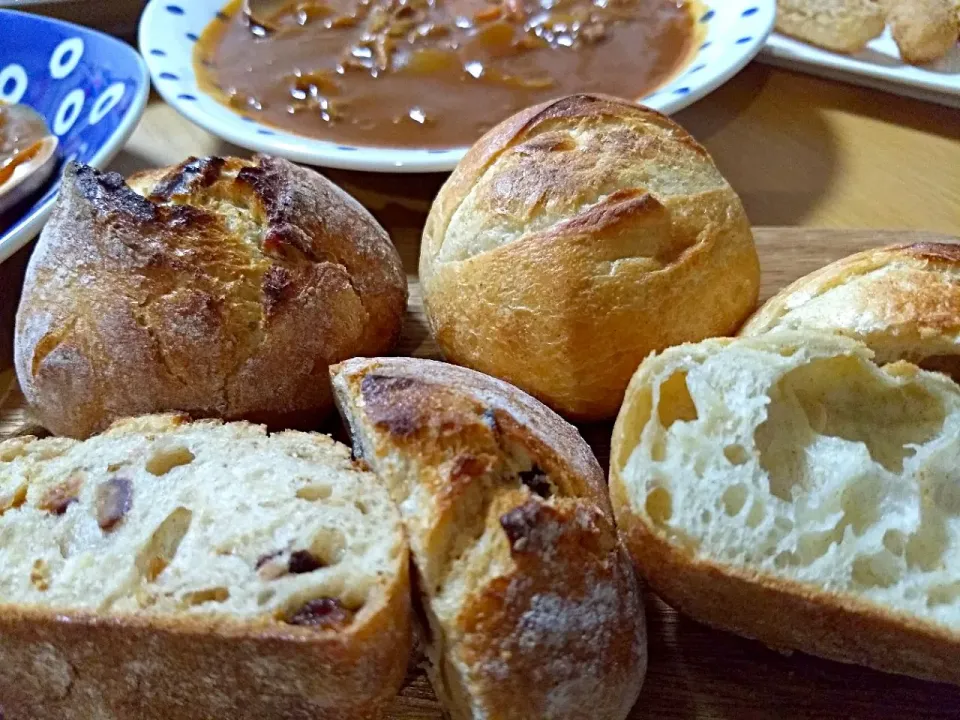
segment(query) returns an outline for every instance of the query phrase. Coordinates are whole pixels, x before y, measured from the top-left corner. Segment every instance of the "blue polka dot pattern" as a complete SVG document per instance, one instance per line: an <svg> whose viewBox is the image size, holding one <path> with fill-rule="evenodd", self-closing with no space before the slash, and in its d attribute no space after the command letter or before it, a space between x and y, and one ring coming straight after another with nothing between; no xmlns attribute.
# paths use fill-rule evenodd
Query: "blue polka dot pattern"
<svg viewBox="0 0 960 720"><path fill-rule="evenodd" d="M148 51L146 58L161 94L172 104L189 109L189 115L209 130L252 148L268 148L279 154L295 151L319 165L350 155L344 166L370 170L390 170L394 168L445 170L463 155L464 148L424 148L402 149L341 145L327 141L306 139L262 124L256 114L249 116L205 97L198 89L189 61L199 37L210 22L231 20L234 11L223 12L224 0L148 0L143 35L145 48L155 48L161 52ZM669 114L701 97L738 71L755 54L773 23L776 0L704 0L702 10L694 15L701 38L690 60L672 79L641 100L653 108ZM282 144L267 138L282 139Z"/></svg>
<svg viewBox="0 0 960 720"><path fill-rule="evenodd" d="M96 32L39 15L0 10L0 99L30 106L42 116L59 143L54 179L0 226L0 262L36 235L52 208L64 164L69 159L89 164L97 157L112 156L125 139L144 103L149 89L149 79L136 52L129 45Z"/></svg>

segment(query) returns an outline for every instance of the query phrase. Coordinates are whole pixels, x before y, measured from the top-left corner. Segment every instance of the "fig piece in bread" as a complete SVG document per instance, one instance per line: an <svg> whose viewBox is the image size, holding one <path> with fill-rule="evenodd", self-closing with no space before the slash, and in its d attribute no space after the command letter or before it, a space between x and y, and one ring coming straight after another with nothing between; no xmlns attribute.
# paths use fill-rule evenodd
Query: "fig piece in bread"
<svg viewBox="0 0 960 720"><path fill-rule="evenodd" d="M311 425L333 408L326 367L356 354L386 352L399 336L407 295L406 279L397 253L386 233L360 204L316 172L280 159L257 155L252 159L193 157L177 166L135 175L128 183L119 175L72 163L66 168L57 204L29 263L16 325L16 369L25 397L42 423L54 433L85 438L119 417L172 410L203 416L254 420L280 427Z"/></svg>
<svg viewBox="0 0 960 720"><path fill-rule="evenodd" d="M577 431L536 400L508 384L467 369L426 359L352 359L331 369L336 401L353 434L355 451L385 482L406 524L424 614L428 671L437 694L454 719L493 720L570 719L623 720L636 700L646 669L646 636L642 601L630 563L619 543L599 465Z"/></svg>
<svg viewBox="0 0 960 720"><path fill-rule="evenodd" d="M960 387L944 376L901 362L878 368L868 347L852 339L810 331L770 333L756 337L704 341L670 349L645 361L634 376L613 433L609 488L618 523L641 573L664 600L701 622L757 639L773 648L798 650L886 671L960 684L960 479Z"/></svg>

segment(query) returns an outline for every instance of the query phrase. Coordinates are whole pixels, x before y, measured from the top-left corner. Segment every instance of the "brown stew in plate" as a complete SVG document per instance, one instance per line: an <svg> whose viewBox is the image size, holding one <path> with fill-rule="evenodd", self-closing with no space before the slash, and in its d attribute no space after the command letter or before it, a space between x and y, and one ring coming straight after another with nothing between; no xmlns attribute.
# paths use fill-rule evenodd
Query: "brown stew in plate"
<svg viewBox="0 0 960 720"><path fill-rule="evenodd" d="M207 27L195 50L195 65L202 88L251 118L295 133L346 144L403 147L452 147L472 144L486 130L523 107L573 92L587 91L639 98L670 79L688 58L696 42L693 0L318 0L290 3L263 25L251 23L235 0Z"/></svg>

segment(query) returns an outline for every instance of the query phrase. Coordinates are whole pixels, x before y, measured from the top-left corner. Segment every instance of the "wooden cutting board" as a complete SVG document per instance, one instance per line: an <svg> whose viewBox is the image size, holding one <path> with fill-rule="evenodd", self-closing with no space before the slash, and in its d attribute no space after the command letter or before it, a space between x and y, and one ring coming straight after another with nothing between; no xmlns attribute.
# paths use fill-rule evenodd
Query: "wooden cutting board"
<svg viewBox="0 0 960 720"><path fill-rule="evenodd" d="M651 594L647 596L650 662L646 683L630 719L723 720L780 720L841 718L871 720L899 720L960 718L960 689L894 676L796 654L785 656L769 650L758 643L706 628L677 614ZM922 232L825 230L790 228L756 228L756 236L763 275L761 296L764 300L786 284L834 260L863 249L894 243L960 240ZM398 354L435 358L437 350L427 330L416 275L419 235L427 205L418 200L398 201L395 195L342 183L378 216L390 231L403 257L411 288L407 321ZM413 671L389 716L391 720L439 720L443 715L422 672ZM22 405L22 398L8 369L0 373L0 395L10 385L7 400L0 405L0 438L37 430ZM16 281L25 253L0 267L0 323L0 349L11 335L10 314L2 311L14 302ZM580 428L602 463L606 465L611 424L605 423Z"/></svg>

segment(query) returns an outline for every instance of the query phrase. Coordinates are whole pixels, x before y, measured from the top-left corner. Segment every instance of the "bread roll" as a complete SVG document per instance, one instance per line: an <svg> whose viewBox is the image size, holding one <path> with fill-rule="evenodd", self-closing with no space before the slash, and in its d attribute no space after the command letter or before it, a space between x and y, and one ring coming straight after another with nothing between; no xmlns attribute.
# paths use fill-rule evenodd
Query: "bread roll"
<svg viewBox="0 0 960 720"><path fill-rule="evenodd" d="M192 158L175 167L134 177L130 188L119 175L71 163L65 171L59 199L30 262L16 325L16 369L24 395L41 422L54 433L84 438L118 417L180 409L198 416L253 419L281 427L313 424L333 407L326 371L329 364L355 355L387 351L399 336L407 294L405 274L387 234L358 203L317 173L280 159L258 156L253 159Z"/></svg>
<svg viewBox="0 0 960 720"><path fill-rule="evenodd" d="M455 720L624 719L636 699L646 669L646 637L642 602L629 561L619 545L600 467L577 431L529 396L506 384L472 371L433 361L395 358L350 360L332 369L337 402L353 434L355 451L379 474L399 507L411 543L421 604L427 620L425 634L431 682L449 713Z"/></svg>
<svg viewBox="0 0 960 720"><path fill-rule="evenodd" d="M837 333L863 341L875 352L877 361L882 364L904 359L929 369L943 371L960 380L960 246L941 243L918 243L864 251L844 258L798 280L767 301L740 331L740 335L753 336L776 330L813 330Z"/></svg>
<svg viewBox="0 0 960 720"><path fill-rule="evenodd" d="M887 8L887 22L890 26L892 36L898 47L902 58L908 63L921 64L937 60L947 55L956 45L960 31L960 23L953 0L885 0Z"/></svg>
<svg viewBox="0 0 960 720"><path fill-rule="evenodd" d="M173 415L124 420L90 440L20 438L0 443L0 701L7 720L200 720L215 718L298 720L377 718L402 684L410 646L410 614L407 546L396 510L376 477L355 467L347 448L323 436L288 431L268 436L262 427L209 420L195 423Z"/></svg>
<svg viewBox="0 0 960 720"><path fill-rule="evenodd" d="M575 95L524 110L490 131L469 152L440 191L426 222L420 260L420 277L429 324L446 359L507 380L571 418L587 420L614 416L631 375L646 354L680 342L735 332L756 303L759 279L758 261L748 221L740 201L703 148L679 126L659 113L621 100L591 95Z"/></svg>
<svg viewBox="0 0 960 720"><path fill-rule="evenodd" d="M884 5L874 0L777 0L776 28L779 32L830 50L843 53L852 53L862 50L868 42L882 35L886 25Z"/></svg>
<svg viewBox="0 0 960 720"><path fill-rule="evenodd" d="M609 485L618 522L641 572L665 600L702 622L755 638L775 648L794 649L883 670L960 684L960 485L960 388L944 376L902 362L879 369L865 346L847 338L812 333L774 333L754 338L715 340L673 348L644 362L632 381L614 431Z"/></svg>

